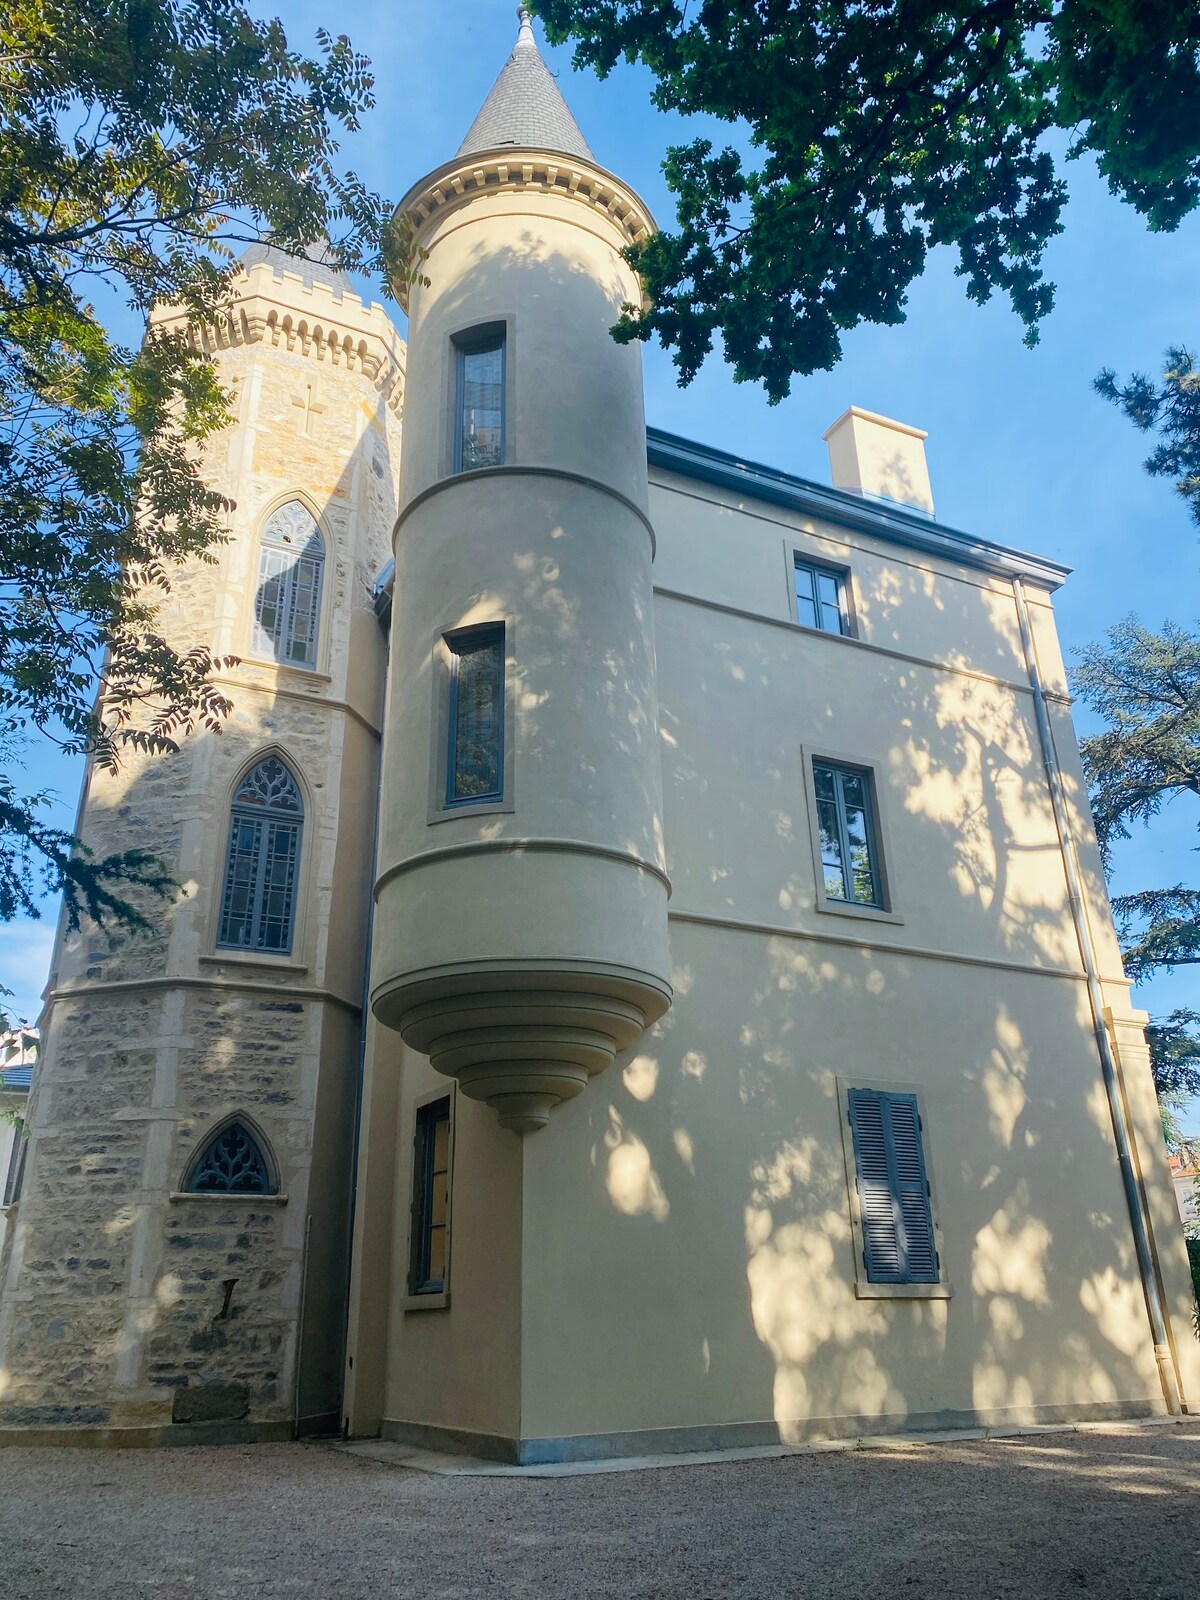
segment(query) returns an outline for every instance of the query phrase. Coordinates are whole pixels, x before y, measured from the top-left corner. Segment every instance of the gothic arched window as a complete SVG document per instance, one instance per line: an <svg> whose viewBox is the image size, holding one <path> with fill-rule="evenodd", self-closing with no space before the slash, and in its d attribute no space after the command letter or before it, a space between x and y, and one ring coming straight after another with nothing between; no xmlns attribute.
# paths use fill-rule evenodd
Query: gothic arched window
<svg viewBox="0 0 1200 1600"><path fill-rule="evenodd" d="M214 1130L191 1165L184 1183L184 1193L273 1194L278 1190L267 1158L257 1139L242 1120L233 1117Z"/></svg>
<svg viewBox="0 0 1200 1600"><path fill-rule="evenodd" d="M291 501L272 512L262 529L255 606L253 652L287 665L311 668L316 665L325 554L324 540L312 515L300 501Z"/></svg>
<svg viewBox="0 0 1200 1600"><path fill-rule="evenodd" d="M292 947L304 804L295 777L278 756L268 756L250 771L241 782L233 800L217 942L221 946L289 955Z"/></svg>

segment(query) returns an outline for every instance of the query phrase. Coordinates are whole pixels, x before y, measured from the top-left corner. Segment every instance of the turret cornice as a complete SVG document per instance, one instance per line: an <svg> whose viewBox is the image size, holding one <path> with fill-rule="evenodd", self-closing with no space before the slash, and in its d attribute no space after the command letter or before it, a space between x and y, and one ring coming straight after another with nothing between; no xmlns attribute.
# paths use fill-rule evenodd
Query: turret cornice
<svg viewBox="0 0 1200 1600"><path fill-rule="evenodd" d="M483 195L508 195L538 192L563 198L606 216L629 246L642 243L657 230L650 209L635 191L619 177L596 164L569 155L508 146L455 157L413 186L397 206L385 237L385 251L392 291L407 312L409 286L420 271L421 253L432 224Z"/></svg>
<svg viewBox="0 0 1200 1600"><path fill-rule="evenodd" d="M322 282L306 283L300 273L277 272L269 262L258 262L234 279L229 304L222 314L203 323L189 323L185 312L178 306L155 307L150 319L151 328L175 331L184 329L192 347L209 355L262 343L365 375L392 411L397 413L402 405L407 347L383 306Z"/></svg>

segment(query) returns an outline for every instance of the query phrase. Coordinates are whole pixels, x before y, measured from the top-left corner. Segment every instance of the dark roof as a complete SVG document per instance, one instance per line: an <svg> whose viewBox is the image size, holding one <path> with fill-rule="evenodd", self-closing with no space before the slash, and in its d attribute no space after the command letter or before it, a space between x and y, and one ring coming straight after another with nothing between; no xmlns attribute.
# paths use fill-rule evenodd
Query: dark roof
<svg viewBox="0 0 1200 1600"><path fill-rule="evenodd" d="M267 262L272 266L276 276L289 272L300 276L308 288L319 282L331 287L337 295L354 292L348 276L330 260L330 247L324 240L307 246L302 255L293 255L262 240L250 246L239 259L239 264L247 270L258 263Z"/></svg>
<svg viewBox="0 0 1200 1600"><path fill-rule="evenodd" d="M518 41L461 145L457 155L462 156L506 146L562 153L591 161L595 160L551 73L537 49L528 12L522 7L519 12L521 23Z"/></svg>
<svg viewBox="0 0 1200 1600"><path fill-rule="evenodd" d="M824 519L910 548L940 556L1005 577L1024 576L1052 590L1059 587L1072 570L1056 561L949 528L922 512L899 503L884 502L825 486L652 427L647 427L648 465L711 484L724 490Z"/></svg>
<svg viewBox="0 0 1200 1600"><path fill-rule="evenodd" d="M31 1087L34 1069L31 1065L12 1066L0 1070L0 1089L9 1090L27 1090Z"/></svg>

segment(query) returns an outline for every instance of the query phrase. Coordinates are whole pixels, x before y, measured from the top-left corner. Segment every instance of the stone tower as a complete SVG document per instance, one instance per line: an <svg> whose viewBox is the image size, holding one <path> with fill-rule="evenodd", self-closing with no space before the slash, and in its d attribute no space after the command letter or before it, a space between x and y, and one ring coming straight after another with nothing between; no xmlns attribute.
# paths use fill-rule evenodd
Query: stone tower
<svg viewBox="0 0 1200 1600"><path fill-rule="evenodd" d="M203 466L208 480L237 504L216 563L186 570L160 613L170 639L241 658L219 681L233 707L220 736L194 736L171 758L128 758L118 776L89 771L81 804L80 835L99 854L139 845L155 850L184 889L149 939L59 933L50 982L24 1185L0 1275L0 1428L77 1426L105 1430L211 1423L260 1435L319 1425L339 1407L353 1141L386 643L375 614L373 588L389 556L398 471L404 347L382 307L362 303L339 272L256 246L245 255L228 317L193 331L235 393L236 422L212 443Z"/></svg>

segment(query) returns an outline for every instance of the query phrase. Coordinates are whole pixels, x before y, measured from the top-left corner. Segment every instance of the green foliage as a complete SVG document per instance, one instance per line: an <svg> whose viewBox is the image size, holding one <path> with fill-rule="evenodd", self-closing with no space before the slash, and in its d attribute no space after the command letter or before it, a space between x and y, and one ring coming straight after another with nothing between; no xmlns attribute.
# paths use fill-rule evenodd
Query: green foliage
<svg viewBox="0 0 1200 1600"><path fill-rule="evenodd" d="M153 329L138 350L110 338L99 306L121 302L144 316L156 302L180 302L196 320L214 317L225 302L237 247L263 235L290 252L332 236L340 265L376 271L383 204L335 166L338 128L353 128L373 100L368 65L346 40L319 33L319 60L292 52L278 21L260 21L235 0L9 0L0 17L0 742L7 770L0 784L0 919L35 910L37 887L63 890L69 915L139 924L143 915L120 896L122 884L165 894L170 880L142 850L96 860L38 818L45 794L22 794L12 773L29 741L44 737L111 770L126 750L165 753L196 726L216 730L229 706L210 681L216 662L206 649L179 652L157 631L156 610L181 562L212 558L230 508L196 469L201 448L230 418L213 366L183 336Z"/></svg>
<svg viewBox="0 0 1200 1600"><path fill-rule="evenodd" d="M1200 636L1168 623L1155 635L1131 617L1109 630L1104 642L1085 650L1073 675L1076 693L1106 724L1102 732L1081 740L1081 752L1088 779L1097 834L1106 870L1111 867L1114 842L1129 837L1132 823L1149 824L1169 799L1183 795L1200 798ZM1154 970L1200 963L1200 892L1181 883L1114 898L1113 907L1129 974L1136 979Z"/></svg>
<svg viewBox="0 0 1200 1600"><path fill-rule="evenodd" d="M997 290L1007 295L1033 343L1055 293L1040 269L1045 246L1061 229L1066 190L1051 149L1063 129L1069 158L1093 154L1112 192L1135 207L1153 229L1173 229L1200 199L1200 10L1189 0L693 0L532 0L552 41L575 40L575 63L607 74L622 56L651 68L658 107L739 124L756 156L749 168L740 150L699 138L669 150L664 170L677 201L678 227L628 252L651 298L649 309L627 306L615 333L622 340L658 336L673 353L682 384L691 381L718 335L738 381L762 381L773 402L788 394L791 377L835 366L844 332L863 322L902 322L907 290L937 244L954 247L969 297L982 304Z"/></svg>
<svg viewBox="0 0 1200 1600"><path fill-rule="evenodd" d="M1187 503L1193 521L1200 525L1200 373L1193 353L1182 347L1172 347L1165 352L1161 379L1155 380L1145 373L1134 373L1126 385L1118 385L1115 372L1107 367L1094 379L1094 387L1102 396L1117 405L1142 432L1157 432L1162 440L1143 464L1150 475L1175 478L1177 490Z"/></svg>
<svg viewBox="0 0 1200 1600"><path fill-rule="evenodd" d="M1195 1331L1200 1337L1200 1238L1189 1237L1186 1242L1191 1270L1193 1289L1196 1300L1195 1321Z"/></svg>
<svg viewBox="0 0 1200 1600"><path fill-rule="evenodd" d="M1195 1031L1200 1025L1200 1013L1186 1009L1177 1009L1164 1019L1153 1021L1146 1030L1154 1082L1159 1104L1167 1148L1174 1153L1188 1151L1188 1143L1180 1129L1179 1118L1193 1098L1200 1095L1200 1035Z"/></svg>

